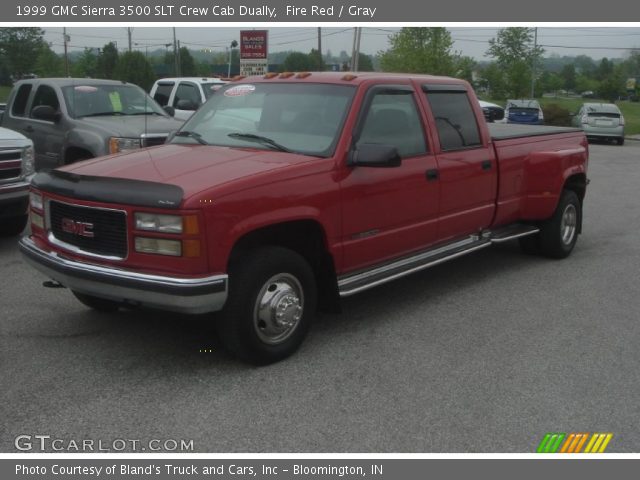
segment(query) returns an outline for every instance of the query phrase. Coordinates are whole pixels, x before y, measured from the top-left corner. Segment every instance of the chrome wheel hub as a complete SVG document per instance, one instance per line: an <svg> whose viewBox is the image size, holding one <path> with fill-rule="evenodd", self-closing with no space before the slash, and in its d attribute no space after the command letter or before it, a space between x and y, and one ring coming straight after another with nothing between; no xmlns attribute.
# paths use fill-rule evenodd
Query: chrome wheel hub
<svg viewBox="0 0 640 480"><path fill-rule="evenodd" d="M294 276L286 273L281 273L270 278L263 286L259 292L254 310L254 327L257 335L263 342L274 345L282 342L291 336L297 327L303 315L304 303L303 291L300 283Z"/></svg>
<svg viewBox="0 0 640 480"><path fill-rule="evenodd" d="M575 237L577 226L577 212L576 207L572 204L566 206L561 219L560 230L562 241L565 245L570 245Z"/></svg>

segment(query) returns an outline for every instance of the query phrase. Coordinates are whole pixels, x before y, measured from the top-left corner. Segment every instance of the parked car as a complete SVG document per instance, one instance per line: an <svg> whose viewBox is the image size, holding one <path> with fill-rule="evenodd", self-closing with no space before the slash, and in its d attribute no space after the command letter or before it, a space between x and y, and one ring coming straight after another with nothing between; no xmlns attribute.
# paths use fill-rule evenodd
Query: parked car
<svg viewBox="0 0 640 480"><path fill-rule="evenodd" d="M504 108L496 104L480 100L479 99L479 104L483 111L484 116L486 121L490 123L503 120L505 116L505 112Z"/></svg>
<svg viewBox="0 0 640 480"><path fill-rule="evenodd" d="M156 81L151 89L150 94L158 104L165 108L170 114L174 115L176 119L186 120L217 90L228 82L218 78L184 77L177 78L166 78Z"/></svg>
<svg viewBox="0 0 640 480"><path fill-rule="evenodd" d="M507 240L520 239L525 250L559 259L570 255L581 231L583 202L587 184L588 145L582 130L564 127L487 124L471 86L466 81L434 76L323 72L248 77L223 87L164 146L64 167L35 175L31 195L32 234L21 239L20 248L29 264L68 288L85 306L111 312L123 306L145 306L187 313L220 312L215 321L223 344L242 359L257 363L271 363L294 353L308 332L317 306L335 312L343 298Z"/></svg>
<svg viewBox="0 0 640 480"><path fill-rule="evenodd" d="M544 124L544 116L543 111L538 101L534 99L522 99L518 100L508 100L505 109L505 116L507 119L507 123L540 125Z"/></svg>
<svg viewBox="0 0 640 480"><path fill-rule="evenodd" d="M609 103L585 103L573 118L573 124L584 131L588 139L595 139L614 140L620 145L624 145L624 133L625 119L617 105Z"/></svg>
<svg viewBox="0 0 640 480"><path fill-rule="evenodd" d="M176 131L183 123L172 118L148 95L138 86L124 82L107 80L63 78L59 79L42 78L18 81L9 95L6 111L2 118L2 126L19 132L34 141L36 169L48 169L85 159L132 150L163 143L172 131Z"/></svg>
<svg viewBox="0 0 640 480"><path fill-rule="evenodd" d="M19 133L5 128L0 128L0 234L15 235L23 231L27 223L28 201L29 194L28 187L34 172L34 153L32 141Z"/></svg>

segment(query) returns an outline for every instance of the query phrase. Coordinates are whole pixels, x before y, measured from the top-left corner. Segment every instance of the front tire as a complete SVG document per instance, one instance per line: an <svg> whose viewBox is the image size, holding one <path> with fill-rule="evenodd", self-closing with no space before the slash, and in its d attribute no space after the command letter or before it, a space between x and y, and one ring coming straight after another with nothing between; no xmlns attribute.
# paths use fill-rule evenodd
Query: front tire
<svg viewBox="0 0 640 480"><path fill-rule="evenodd" d="M617 138L617 144L620 146L624 145L624 139L625 141L624 137L621 137Z"/></svg>
<svg viewBox="0 0 640 480"><path fill-rule="evenodd" d="M233 354L244 361L260 365L268 364L284 359L296 351L306 336L315 314L317 299L317 291L314 273L306 260L300 254L288 249L274 246L260 248L246 252L230 268L229 296L216 326L225 347Z"/></svg>
<svg viewBox="0 0 640 480"><path fill-rule="evenodd" d="M0 234L10 236L14 236L20 234L25 228L27 224L28 220L28 215L21 215L21 216L5 219L0 221Z"/></svg>

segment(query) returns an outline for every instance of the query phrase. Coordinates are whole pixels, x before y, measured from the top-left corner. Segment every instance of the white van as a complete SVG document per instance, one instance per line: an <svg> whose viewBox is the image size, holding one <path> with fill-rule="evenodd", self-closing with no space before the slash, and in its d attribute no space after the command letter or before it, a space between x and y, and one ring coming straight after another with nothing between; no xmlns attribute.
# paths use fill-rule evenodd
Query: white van
<svg viewBox="0 0 640 480"><path fill-rule="evenodd" d="M166 78L156 81L151 89L150 94L162 107L170 107L165 109L177 119L182 120L187 120L215 91L228 82L217 78L195 77L180 77L178 78Z"/></svg>

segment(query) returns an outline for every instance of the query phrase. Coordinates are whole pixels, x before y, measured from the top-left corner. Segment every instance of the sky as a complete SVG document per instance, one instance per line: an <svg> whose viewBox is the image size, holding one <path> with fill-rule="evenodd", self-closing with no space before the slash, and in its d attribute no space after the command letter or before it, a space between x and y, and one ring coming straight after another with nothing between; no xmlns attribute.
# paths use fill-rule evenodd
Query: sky
<svg viewBox="0 0 640 480"><path fill-rule="evenodd" d="M552 54L572 56L586 54L595 59L626 56L629 48L640 48L640 27L538 27L538 43L545 48L545 56ZM194 50L207 49L223 52L234 39L239 40L239 29L226 27L203 27L176 28L176 35L182 45ZM127 31L126 27L73 27L66 30L70 37L69 52L80 51L85 47L98 48L111 41L117 42L118 48L122 51L128 47ZM317 47L317 27L278 27L269 29L269 52L292 50L307 52ZM454 49L477 60L489 59L485 56L489 39L496 36L497 28L468 26L449 28L455 42ZM173 40L173 29L168 27L134 27L132 33L133 47L140 50L162 48ZM351 54L354 28L350 27L334 28L323 27L321 31L323 54L330 50L333 55L338 55L343 50ZM360 51L371 55L388 48L388 37L399 28L372 26L363 28ZM45 38L56 52L63 52L63 27L45 27Z"/></svg>

